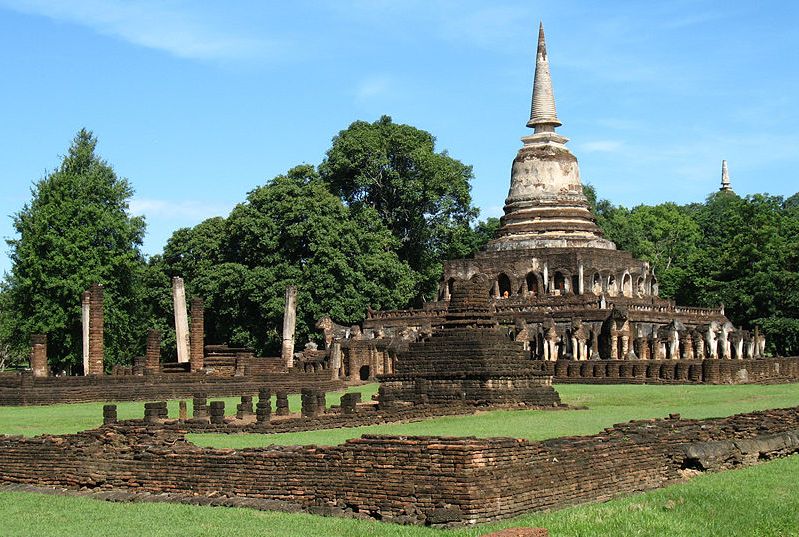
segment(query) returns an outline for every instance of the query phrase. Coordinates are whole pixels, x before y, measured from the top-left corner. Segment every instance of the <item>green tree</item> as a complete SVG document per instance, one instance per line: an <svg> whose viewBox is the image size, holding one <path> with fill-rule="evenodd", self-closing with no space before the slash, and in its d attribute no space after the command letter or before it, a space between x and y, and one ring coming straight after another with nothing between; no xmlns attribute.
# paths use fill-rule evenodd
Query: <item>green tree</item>
<svg viewBox="0 0 799 537"><path fill-rule="evenodd" d="M472 168L449 156L446 152L435 152L435 139L430 133L407 125L395 124L389 116L382 116L377 122L356 121L336 136L319 171L333 193L345 201L356 213L362 210L375 211L398 240L397 254L418 274L417 299L433 296L441 276L442 260L470 250L472 238L470 225L478 211L471 205L470 182L473 177Z"/></svg>
<svg viewBox="0 0 799 537"><path fill-rule="evenodd" d="M285 288L289 285L298 286L297 340L316 339L315 322L326 314L343 323L361 322L368 308L394 308L404 306L413 294L415 281L412 270L396 255L397 241L382 223L375 211L368 208L354 211L331 193L312 166L304 165L297 167L249 193L245 202L237 206L226 219L211 219L191 229L178 230L167 243L162 260L166 276L180 275L186 279L188 292L203 296L206 302L206 328L209 341L251 346L261 353L273 353L279 350Z"/></svg>
<svg viewBox="0 0 799 537"><path fill-rule="evenodd" d="M91 132L84 129L78 132L58 169L34 184L31 202L13 217L13 224L18 237L7 241L11 249L12 270L7 279L9 340L19 353L24 351L31 333L46 333L48 337L48 353L55 367L81 370L81 293L94 281L105 286L106 359L111 363L127 361L141 346L143 335L140 309L141 289L137 284L145 263L140 249L145 229L144 219L129 215L128 203L133 191L125 179L118 178L111 166L95 154L97 140Z"/></svg>

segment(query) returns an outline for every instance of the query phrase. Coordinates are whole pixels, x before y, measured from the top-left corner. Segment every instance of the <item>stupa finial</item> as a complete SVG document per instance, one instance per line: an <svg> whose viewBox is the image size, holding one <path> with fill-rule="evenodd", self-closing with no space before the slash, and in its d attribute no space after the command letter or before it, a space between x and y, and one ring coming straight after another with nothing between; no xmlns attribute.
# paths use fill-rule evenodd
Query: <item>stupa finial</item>
<svg viewBox="0 0 799 537"><path fill-rule="evenodd" d="M535 133L544 132L554 132L554 129L562 124L557 116L545 40L543 24L541 21L539 28L538 42L530 119L526 126L535 129Z"/></svg>
<svg viewBox="0 0 799 537"><path fill-rule="evenodd" d="M726 160L722 160L722 171L721 184L720 191L731 192L732 190L731 184L730 182L728 168Z"/></svg>

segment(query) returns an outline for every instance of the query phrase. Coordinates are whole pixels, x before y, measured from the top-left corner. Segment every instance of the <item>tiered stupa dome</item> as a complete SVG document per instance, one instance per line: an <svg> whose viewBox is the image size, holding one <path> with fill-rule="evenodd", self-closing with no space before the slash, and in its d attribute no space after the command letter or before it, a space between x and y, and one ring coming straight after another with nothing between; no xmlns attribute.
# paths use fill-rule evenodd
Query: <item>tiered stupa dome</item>
<svg viewBox="0 0 799 537"><path fill-rule="evenodd" d="M513 162L510 189L504 207L504 214L497 237L488 243L487 250L501 250L525 248L584 247L615 249L615 245L602 237L602 232L595 223L582 188L577 160L565 145L568 139L554 131L561 123L557 116L543 26L539 28L538 44L530 119L526 125L534 130L533 134L522 138L523 145Z"/></svg>

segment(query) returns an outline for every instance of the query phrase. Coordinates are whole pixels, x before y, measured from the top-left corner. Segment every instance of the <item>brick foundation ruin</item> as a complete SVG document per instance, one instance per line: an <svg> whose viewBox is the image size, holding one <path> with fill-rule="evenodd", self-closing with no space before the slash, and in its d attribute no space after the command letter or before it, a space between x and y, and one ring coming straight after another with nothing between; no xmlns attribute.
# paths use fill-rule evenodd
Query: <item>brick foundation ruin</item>
<svg viewBox="0 0 799 537"><path fill-rule="evenodd" d="M16 374L0 375L0 405L16 406L23 405L41 405L88 402L151 400L189 398L200 391L214 397L244 395L256 395L259 388L266 386L289 393L299 393L305 387L313 387L320 390L331 391L342 389L345 385L342 381L332 380L324 373L289 373L271 375L257 375L242 377L218 377L202 374L182 373L154 374L147 375L55 377L37 378L29 374Z"/></svg>
<svg viewBox="0 0 799 537"><path fill-rule="evenodd" d="M444 326L425 339L410 344L409 349L398 356L395 374L379 376L381 407L404 403L413 404L450 404L454 403L484 405L511 403L521 403L535 406L558 405L561 399L551 386L551 376L535 366L522 342L513 341L490 317L484 279L478 276L468 280L459 280L454 287Z"/></svg>
<svg viewBox="0 0 799 537"><path fill-rule="evenodd" d="M186 442L182 432L116 424L74 435L29 437L0 436L0 482L75 488L148 492L266 500L320 514L369 516L383 521L441 526L480 523L504 519L535 510L553 509L661 487L680 479L683 469L716 470L746 465L799 451L799 408L755 412L708 420L684 420L675 415L663 420L643 420L617 425L596 435L560 438L539 442L507 438L398 437L366 435L337 446L278 446L233 450L201 448Z"/></svg>

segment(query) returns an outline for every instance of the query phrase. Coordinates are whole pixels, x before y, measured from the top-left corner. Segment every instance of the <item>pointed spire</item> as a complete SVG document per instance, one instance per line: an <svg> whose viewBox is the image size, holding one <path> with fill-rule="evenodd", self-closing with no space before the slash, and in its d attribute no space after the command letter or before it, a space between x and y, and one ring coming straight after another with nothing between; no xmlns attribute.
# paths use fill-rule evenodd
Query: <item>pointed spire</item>
<svg viewBox="0 0 799 537"><path fill-rule="evenodd" d="M527 124L529 128L534 128L536 133L541 132L554 132L554 128L562 124L557 116L545 40L543 23L540 23L539 32L535 74L530 119Z"/></svg>
<svg viewBox="0 0 799 537"><path fill-rule="evenodd" d="M731 192L732 189L729 177L727 162L726 160L722 160L722 171L721 186L719 190L722 191Z"/></svg>

